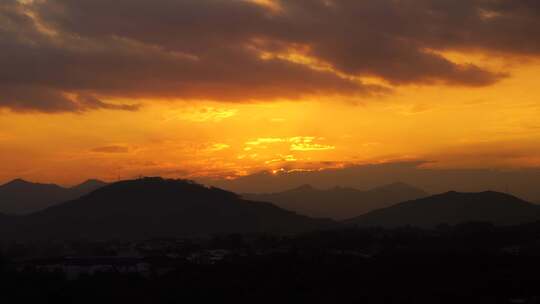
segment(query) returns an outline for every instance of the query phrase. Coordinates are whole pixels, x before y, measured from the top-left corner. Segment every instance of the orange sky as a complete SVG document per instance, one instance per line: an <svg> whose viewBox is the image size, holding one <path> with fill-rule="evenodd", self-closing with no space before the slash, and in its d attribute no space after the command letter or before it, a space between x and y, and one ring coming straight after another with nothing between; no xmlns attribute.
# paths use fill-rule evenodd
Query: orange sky
<svg viewBox="0 0 540 304"><path fill-rule="evenodd" d="M244 51L257 54L256 65L259 70L267 63L280 63L269 78L259 76L256 71L237 80L239 84L226 82L217 84L198 83L177 89L158 82L152 85L137 78L128 86L103 89L101 82L91 89L78 87L77 82L62 91L63 96L85 106L80 110L42 111L37 104L22 110L19 103L0 105L0 183L18 177L31 180L72 184L90 178L112 180L143 175L157 175L179 177L218 176L231 178L263 170L282 172L404 160L429 160L431 166L441 168L523 168L540 167L540 60L534 55L476 48L444 47L428 51L457 66L458 71L473 65L501 78L473 84L459 83L450 75L440 81L427 74L426 79L406 81L378 66L366 68L360 64L358 72L349 70L316 47L326 42L287 43L287 47L270 46L267 40L252 39ZM33 29L55 46L66 39L78 39L62 33L69 29L59 29L38 18L30 3ZM380 87L369 94L350 93L349 82ZM130 96L130 85L137 91L138 80L149 90ZM297 75L285 84L279 82L281 77L289 77L288 70L292 67ZM13 98L20 98L14 85L0 83L0 88L14 89ZM82 99L89 90L99 101ZM87 43L76 48L93 48L94 39ZM271 12L288 9L264 5ZM322 76L302 76L304 69ZM319 83L333 83L322 90L316 89ZM138 109L121 107L138 104ZM154 73L150 69L133 73ZM314 82L307 85L301 76ZM109 74L96 74L96 80ZM112 42L98 41L109 47ZM6 22L0 11L0 22ZM143 41L144 37L132 36Z"/></svg>
<svg viewBox="0 0 540 304"><path fill-rule="evenodd" d="M264 169L273 170L309 169L338 166L349 163L364 163L411 159L433 160L436 167L479 168L540 167L540 109L538 79L540 63L532 61L524 63L511 63L512 76L493 86L481 88L434 86L405 86L389 96L351 99L327 95L305 100L278 100L268 103L229 103L150 100L138 112L122 112L101 110L80 114L37 114L2 112L0 122L0 157L2 161L0 180L5 181L15 177L22 177L38 181L53 181L68 184L92 177L109 180L140 175L190 176L211 175L236 176Z"/></svg>

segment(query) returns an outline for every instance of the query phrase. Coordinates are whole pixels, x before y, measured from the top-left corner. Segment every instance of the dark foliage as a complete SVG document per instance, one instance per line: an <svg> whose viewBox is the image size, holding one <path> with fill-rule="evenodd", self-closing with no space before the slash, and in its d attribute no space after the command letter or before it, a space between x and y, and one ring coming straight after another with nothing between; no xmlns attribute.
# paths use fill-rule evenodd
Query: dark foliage
<svg viewBox="0 0 540 304"><path fill-rule="evenodd" d="M274 303L278 302L329 303L538 303L539 295L540 248L538 241L540 234L540 223L511 227L498 227L484 223L469 223L456 226L442 226L434 230L405 228L392 230L374 229L354 229L313 233L291 238L278 238L270 236L251 238L238 235L210 239L201 246L208 248L229 248L232 255L216 263L180 262L166 274L137 275L111 272L80 276L74 280L68 280L62 273L37 271L31 268L17 272L4 269L0 281L4 288L3 297L10 303L29 301L44 303L165 303L219 301L232 301L236 303ZM196 251L202 248L189 247ZM518 251L507 251L515 247Z"/></svg>

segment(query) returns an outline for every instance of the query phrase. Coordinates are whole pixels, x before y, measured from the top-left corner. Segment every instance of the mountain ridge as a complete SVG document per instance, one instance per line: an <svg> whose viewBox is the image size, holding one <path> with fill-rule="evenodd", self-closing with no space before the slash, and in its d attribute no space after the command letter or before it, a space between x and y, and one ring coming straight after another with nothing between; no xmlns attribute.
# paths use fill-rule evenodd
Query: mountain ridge
<svg viewBox="0 0 540 304"><path fill-rule="evenodd" d="M106 185L108 183L95 179L90 179L80 184L70 187L65 187L54 184L40 183L30 182L23 179L17 178L0 186L0 212L15 215L29 214L36 211L45 209L53 205L77 198L81 196Z"/></svg>
<svg viewBox="0 0 540 304"><path fill-rule="evenodd" d="M509 194L494 191L472 192L463 192L450 191L419 199L406 201L389 207L376 210L363 215L346 220L345 223L363 226L376 226L389 227L408 226L431 227L441 224L448 224L452 225L467 222L478 222L482 221L502 225L509 225L540 220L540 207Z"/></svg>
<svg viewBox="0 0 540 304"><path fill-rule="evenodd" d="M191 181L156 178L144 178L135 180L117 182L103 187L75 200L56 205L29 215L19 217L14 225L4 233L3 238L9 237L13 233L16 238L29 239L119 239L196 236L216 234L241 233L270 233L285 234L309 231L332 226L334 222L324 219L313 219L290 212L268 203L243 200L237 194L217 188L204 186Z"/></svg>
<svg viewBox="0 0 540 304"><path fill-rule="evenodd" d="M255 194L251 193L242 194L242 197L252 200L261 201L268 201L282 208L313 217L328 217L338 220L342 220L366 213L370 211L402 202L408 200L428 196L428 193L422 190L400 182L380 186L369 190L359 190L354 188L338 186L327 189L317 189L310 185L305 184L298 187L280 192Z"/></svg>

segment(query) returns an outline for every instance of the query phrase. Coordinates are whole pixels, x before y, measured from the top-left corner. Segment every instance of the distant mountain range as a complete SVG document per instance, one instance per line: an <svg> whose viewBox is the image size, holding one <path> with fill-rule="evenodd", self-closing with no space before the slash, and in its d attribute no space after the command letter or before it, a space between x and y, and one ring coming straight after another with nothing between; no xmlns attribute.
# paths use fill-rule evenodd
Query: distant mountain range
<svg viewBox="0 0 540 304"><path fill-rule="evenodd" d="M20 179L16 179L12 181L0 186L0 212L7 214L27 214L41 210L59 203L78 198L95 190L107 185L107 183L94 179L85 181L85 182L70 188L66 188L55 184L49 184L33 183Z"/></svg>
<svg viewBox="0 0 540 304"><path fill-rule="evenodd" d="M346 219L361 215L373 210L387 207L401 202L428 196L428 193L422 190L403 183L394 183L365 191L347 187L336 187L329 189L321 190L308 185L304 185L297 188L282 192L263 194L242 194L242 197L250 200L270 202L282 208L313 217L327 217L338 220Z"/></svg>
<svg viewBox="0 0 540 304"><path fill-rule="evenodd" d="M425 192L403 184L394 184L367 191L339 187L327 190L318 190L306 185L286 192L266 195L283 199L279 204L288 208L304 208L314 216L331 214L337 218L386 204L390 205L341 222L301 215L269 203L246 199L249 195L241 196L218 188L208 187L190 181L158 178L144 178L105 185L98 181L90 181L72 189L71 195L89 191L94 187L99 188L82 196L27 215L10 215L0 212L0 240L37 239L41 240L68 239L143 239L163 237L186 237L236 233L245 234L259 233L290 234L343 227L348 225L390 227L408 226L433 227L442 224L454 225L466 222L489 222L501 225L512 225L540 220L540 207L507 194L495 192L466 193L450 192L393 204L391 200L397 200L405 195L424 196ZM39 189L49 196L58 186L33 184L18 180L2 186L3 191L17 189L14 193ZM254 195L250 198L268 200L262 195ZM54 196L60 200L67 196Z"/></svg>
<svg viewBox="0 0 540 304"><path fill-rule="evenodd" d="M443 223L452 225L467 222L488 222L501 225L510 225L540 220L540 206L535 205L508 194L490 191L475 193L461 193L453 191L420 199L404 202L387 208L379 209L346 221L346 223L364 226L396 227L404 226L433 227Z"/></svg>
<svg viewBox="0 0 540 304"><path fill-rule="evenodd" d="M145 178L136 180L124 181L104 186L97 190L78 199L63 203L26 216L12 217L8 226L0 231L1 238L29 239L140 239L158 237L177 237L235 233L271 233L288 234L332 227L335 223L330 220L314 219L284 210L271 204L244 200L235 194L216 188L210 188L188 181L157 178Z"/></svg>

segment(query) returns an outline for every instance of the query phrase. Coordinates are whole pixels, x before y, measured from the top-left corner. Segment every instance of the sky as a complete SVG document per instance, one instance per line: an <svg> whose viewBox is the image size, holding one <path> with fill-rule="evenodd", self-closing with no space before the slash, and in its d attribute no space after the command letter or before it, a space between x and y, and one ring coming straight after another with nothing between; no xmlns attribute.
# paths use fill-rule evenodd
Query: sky
<svg viewBox="0 0 540 304"><path fill-rule="evenodd" d="M2 0L0 4L0 183L16 178L70 185L91 178L114 180L145 175L200 179L237 180L263 172L281 176L299 173L344 170L368 166L407 163L428 172L487 170L530 172L540 167L540 2L533 0L256 0Z"/></svg>

